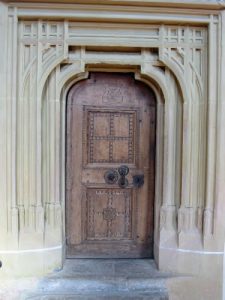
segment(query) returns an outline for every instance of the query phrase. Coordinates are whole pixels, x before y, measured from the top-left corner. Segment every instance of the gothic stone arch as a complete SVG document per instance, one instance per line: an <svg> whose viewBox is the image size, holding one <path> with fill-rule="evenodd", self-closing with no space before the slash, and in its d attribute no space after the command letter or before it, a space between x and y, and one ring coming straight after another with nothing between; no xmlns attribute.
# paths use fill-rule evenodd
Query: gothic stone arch
<svg viewBox="0 0 225 300"><path fill-rule="evenodd" d="M218 94L217 89L207 84L216 78L218 54L214 46L218 44L219 27L217 15L192 16L192 23L188 25L190 18L184 10L178 26L175 16L171 22L157 19L151 13L153 24L127 24L125 15L120 17L121 23L101 23L100 31L97 22L74 22L72 18L64 21L59 17L56 21L50 21L34 14L31 20L26 19L26 8L17 10L13 5L9 10L8 19L10 69L18 65L18 77L9 72L15 90L7 88L7 97L12 100L7 107L10 118L7 127L7 132L11 139L7 141L8 152L13 155L13 159L7 162L11 169L7 174L7 197L2 206L5 216L1 220L4 230L1 237L5 246L2 250L3 260L6 265L12 265L12 272L20 274L20 268L13 264L12 255L16 261L18 255L22 254L20 263L31 261L33 267L25 272L44 273L62 265L64 255L64 177L65 155L63 146L65 142L65 109L66 97L69 87L77 81L87 77L88 72L94 70L125 72L133 72L138 80L142 80L151 86L156 94L158 103L157 128L156 204L155 209L155 258L160 269L195 274L199 272L200 265L203 273L208 268L204 261L205 255L212 253L211 264L220 261L223 241L218 238L223 230L217 223L215 216L215 208L219 205L215 201L216 144L216 135L217 113L216 106ZM133 16L128 15L129 23Z"/></svg>
<svg viewBox="0 0 225 300"><path fill-rule="evenodd" d="M182 135L182 126L183 112L182 108L183 98L180 86L174 74L162 62L159 66L155 65L158 60L155 49L152 55L151 49L147 50L142 50L139 55L145 55L146 60L154 54L156 59L150 63L142 63L142 69L138 70L138 65L133 65L122 67L123 59L123 55L117 54L117 59L112 67L110 63L113 53L106 52L104 64L103 63L100 69L98 65L99 59L97 50L92 58L88 50L83 48L75 50L76 54L83 52L83 59L82 63L77 61L56 66L52 71L47 80L44 89L42 101L43 109L42 135L43 139L43 153L45 153L45 162L43 165L43 192L45 196L42 198L46 200L46 207L48 214L53 214L46 219L52 220L53 224L49 223L49 231L55 230L60 233L61 224L65 224L65 216L62 221L54 221L59 211L62 204L63 216L65 215L65 188L64 184L65 172L65 154L64 150L65 140L65 109L67 92L73 83L88 77L88 71L94 70L98 70L110 72L134 72L137 80L143 81L152 87L155 92L157 99L157 153L156 176L155 219L155 258L158 262L159 252L159 245L165 243L164 236L175 247L177 247L177 231L178 225L176 220L178 211L181 205L180 201L181 187L180 179L182 158L182 146L179 141ZM65 238L64 234L59 236L59 244ZM168 84L173 85L173 92L167 92L170 90ZM52 159L52 152L59 158ZM53 137L53 142L49 144L49 137ZM54 140L60 141L62 145L54 143ZM92 61L92 65L89 64L85 57ZM51 188L51 181L52 179L53 185L57 190ZM101 47L98 54L102 56ZM59 153L62 154L60 162ZM166 139L162 138L165 136L169 137ZM173 198L168 202L169 197ZM55 148L60 146L60 150ZM54 181L59 184L54 185ZM58 224L58 229L54 225ZM52 122L51 126L48 122ZM48 147L52 147L51 151Z"/></svg>

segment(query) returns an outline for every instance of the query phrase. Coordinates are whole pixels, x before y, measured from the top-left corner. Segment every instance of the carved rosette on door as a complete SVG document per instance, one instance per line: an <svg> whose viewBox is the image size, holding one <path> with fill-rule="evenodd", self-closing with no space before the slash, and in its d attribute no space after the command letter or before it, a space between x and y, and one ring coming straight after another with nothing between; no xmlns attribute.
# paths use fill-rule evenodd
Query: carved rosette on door
<svg viewBox="0 0 225 300"><path fill-rule="evenodd" d="M71 90L68 97L67 116L67 168L71 171L67 173L67 224L67 257L152 257L154 178L154 156L150 148L155 148L155 100L152 91L144 84L135 82L130 74L114 74L92 73L89 79L75 85Z"/></svg>

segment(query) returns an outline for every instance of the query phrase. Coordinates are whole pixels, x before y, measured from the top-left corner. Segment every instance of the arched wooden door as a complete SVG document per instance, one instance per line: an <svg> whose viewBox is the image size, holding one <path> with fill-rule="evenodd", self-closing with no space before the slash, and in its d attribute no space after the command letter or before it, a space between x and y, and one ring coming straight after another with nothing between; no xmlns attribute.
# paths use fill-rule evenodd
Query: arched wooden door
<svg viewBox="0 0 225 300"><path fill-rule="evenodd" d="M66 219L67 257L127 258L152 257L153 253L153 219L155 151L156 109L156 102L152 90L144 84L134 80L133 74L111 73L91 73L89 78L74 85L68 94L67 111L66 176Z"/></svg>

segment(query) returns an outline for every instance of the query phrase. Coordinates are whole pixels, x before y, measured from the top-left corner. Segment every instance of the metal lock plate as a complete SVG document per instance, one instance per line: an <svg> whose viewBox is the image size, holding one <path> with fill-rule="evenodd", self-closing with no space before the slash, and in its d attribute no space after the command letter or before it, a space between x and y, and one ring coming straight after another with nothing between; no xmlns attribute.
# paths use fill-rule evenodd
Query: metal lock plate
<svg viewBox="0 0 225 300"><path fill-rule="evenodd" d="M144 185L144 175L142 174L138 174L140 175L134 175L133 178L133 186L137 188L139 188Z"/></svg>
<svg viewBox="0 0 225 300"><path fill-rule="evenodd" d="M111 170L107 170L104 175L105 182L109 184L115 184L118 180L118 174L116 170L110 169Z"/></svg>

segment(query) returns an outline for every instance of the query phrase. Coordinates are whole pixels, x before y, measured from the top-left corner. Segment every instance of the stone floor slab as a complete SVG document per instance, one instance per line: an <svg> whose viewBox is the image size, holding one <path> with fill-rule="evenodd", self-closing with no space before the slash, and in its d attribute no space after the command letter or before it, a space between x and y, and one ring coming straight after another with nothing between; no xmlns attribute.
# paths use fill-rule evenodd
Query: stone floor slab
<svg viewBox="0 0 225 300"><path fill-rule="evenodd" d="M35 299L50 299L48 300L56 299L84 299L82 300L91 299L137 299L135 300L143 299L164 300L168 298L166 288L165 281L171 274L160 272L157 269L153 260L145 259L79 259L71 260L69 259L65 262L63 270L54 273L41 280L36 290L35 294L27 294L24 299L28 300Z"/></svg>
<svg viewBox="0 0 225 300"><path fill-rule="evenodd" d="M7 288L0 296L0 300L72 300L70 299L79 300L125 300L129 299L134 300L168 300L168 295L166 285L166 280L171 277L171 274L158 271L154 261L147 259L69 259L65 261L64 268L40 279L30 281L31 284L29 288L29 279L24 279L22 287L19 284L19 279L13 283L14 290L10 289L10 284L8 290L9 292L7 296Z"/></svg>

